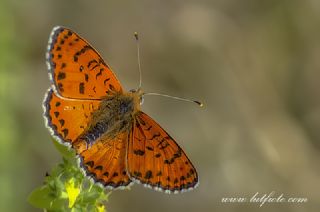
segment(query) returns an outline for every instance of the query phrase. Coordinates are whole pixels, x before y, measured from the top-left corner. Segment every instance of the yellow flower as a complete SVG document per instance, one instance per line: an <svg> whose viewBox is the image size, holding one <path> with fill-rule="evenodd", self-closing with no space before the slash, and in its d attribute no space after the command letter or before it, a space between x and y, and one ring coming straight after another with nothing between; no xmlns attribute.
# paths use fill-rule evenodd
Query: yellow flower
<svg viewBox="0 0 320 212"><path fill-rule="evenodd" d="M97 206L97 211L100 212L105 212L106 210L105 211L105 207L102 203L100 206Z"/></svg>
<svg viewBox="0 0 320 212"><path fill-rule="evenodd" d="M65 186L67 194L69 199L69 203L68 207L71 208L72 208L80 192L80 188L75 186L75 182L74 178L71 178L67 183L66 181Z"/></svg>

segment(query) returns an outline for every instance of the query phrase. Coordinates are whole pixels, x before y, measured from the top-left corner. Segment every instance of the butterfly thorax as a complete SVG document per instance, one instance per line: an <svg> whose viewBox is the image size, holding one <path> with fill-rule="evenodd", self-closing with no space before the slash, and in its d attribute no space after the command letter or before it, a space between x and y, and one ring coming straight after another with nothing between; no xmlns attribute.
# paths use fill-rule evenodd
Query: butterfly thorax
<svg viewBox="0 0 320 212"><path fill-rule="evenodd" d="M133 120L135 115L140 109L140 102L141 96L140 92L132 91L133 92L121 93L116 93L111 96L107 96L103 98L97 110L94 111L91 115L89 123L87 127L77 140L86 142L88 148L101 138L106 137L112 138L120 133L124 132L128 132L132 127Z"/></svg>

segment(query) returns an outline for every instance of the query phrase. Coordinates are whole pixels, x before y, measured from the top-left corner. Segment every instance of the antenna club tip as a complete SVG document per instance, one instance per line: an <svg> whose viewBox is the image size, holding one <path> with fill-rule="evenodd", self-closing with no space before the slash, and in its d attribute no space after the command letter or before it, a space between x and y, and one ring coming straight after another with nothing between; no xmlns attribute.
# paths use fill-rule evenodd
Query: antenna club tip
<svg viewBox="0 0 320 212"><path fill-rule="evenodd" d="M193 101L201 107L205 106L204 105L202 102L198 101Z"/></svg>
<svg viewBox="0 0 320 212"><path fill-rule="evenodd" d="M138 32L134 32L134 36L137 41L138 39Z"/></svg>

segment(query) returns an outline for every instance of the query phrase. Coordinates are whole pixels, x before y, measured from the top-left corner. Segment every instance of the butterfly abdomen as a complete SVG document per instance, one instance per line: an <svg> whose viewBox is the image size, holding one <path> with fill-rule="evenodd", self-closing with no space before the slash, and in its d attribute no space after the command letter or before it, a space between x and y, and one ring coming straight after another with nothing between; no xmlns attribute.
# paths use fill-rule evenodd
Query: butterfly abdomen
<svg viewBox="0 0 320 212"><path fill-rule="evenodd" d="M94 142L106 132L108 131L109 125L108 127L108 122L98 122L87 130L81 137L80 135L80 139L84 140L87 144L91 146Z"/></svg>

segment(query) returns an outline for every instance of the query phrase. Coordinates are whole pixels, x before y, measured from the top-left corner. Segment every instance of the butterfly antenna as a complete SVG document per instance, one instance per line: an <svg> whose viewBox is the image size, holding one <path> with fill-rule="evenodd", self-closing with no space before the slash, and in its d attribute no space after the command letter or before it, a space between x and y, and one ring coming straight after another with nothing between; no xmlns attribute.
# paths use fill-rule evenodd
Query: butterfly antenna
<svg viewBox="0 0 320 212"><path fill-rule="evenodd" d="M137 48L138 65L139 73L139 86L137 90L140 90L142 85L142 73L141 69L140 52L139 37L137 32L134 32L134 36L136 40ZM184 98L173 96L168 95L164 94L156 93L143 93L143 97L145 95L153 95L166 97L178 100L189 102L195 103L201 107L203 107L203 103L199 101L195 100L192 100Z"/></svg>
<svg viewBox="0 0 320 212"><path fill-rule="evenodd" d="M153 95L166 97L178 100L189 102L195 103L199 106L202 107L205 105L201 102L196 100L192 100L184 98L173 96L165 94L155 93L143 93L143 96L148 95Z"/></svg>
<svg viewBox="0 0 320 212"><path fill-rule="evenodd" d="M140 90L142 85L142 73L141 69L140 54L140 49L139 40L138 33L136 32L134 32L135 40L136 38L137 50L138 65L139 73L139 86L137 90Z"/></svg>

